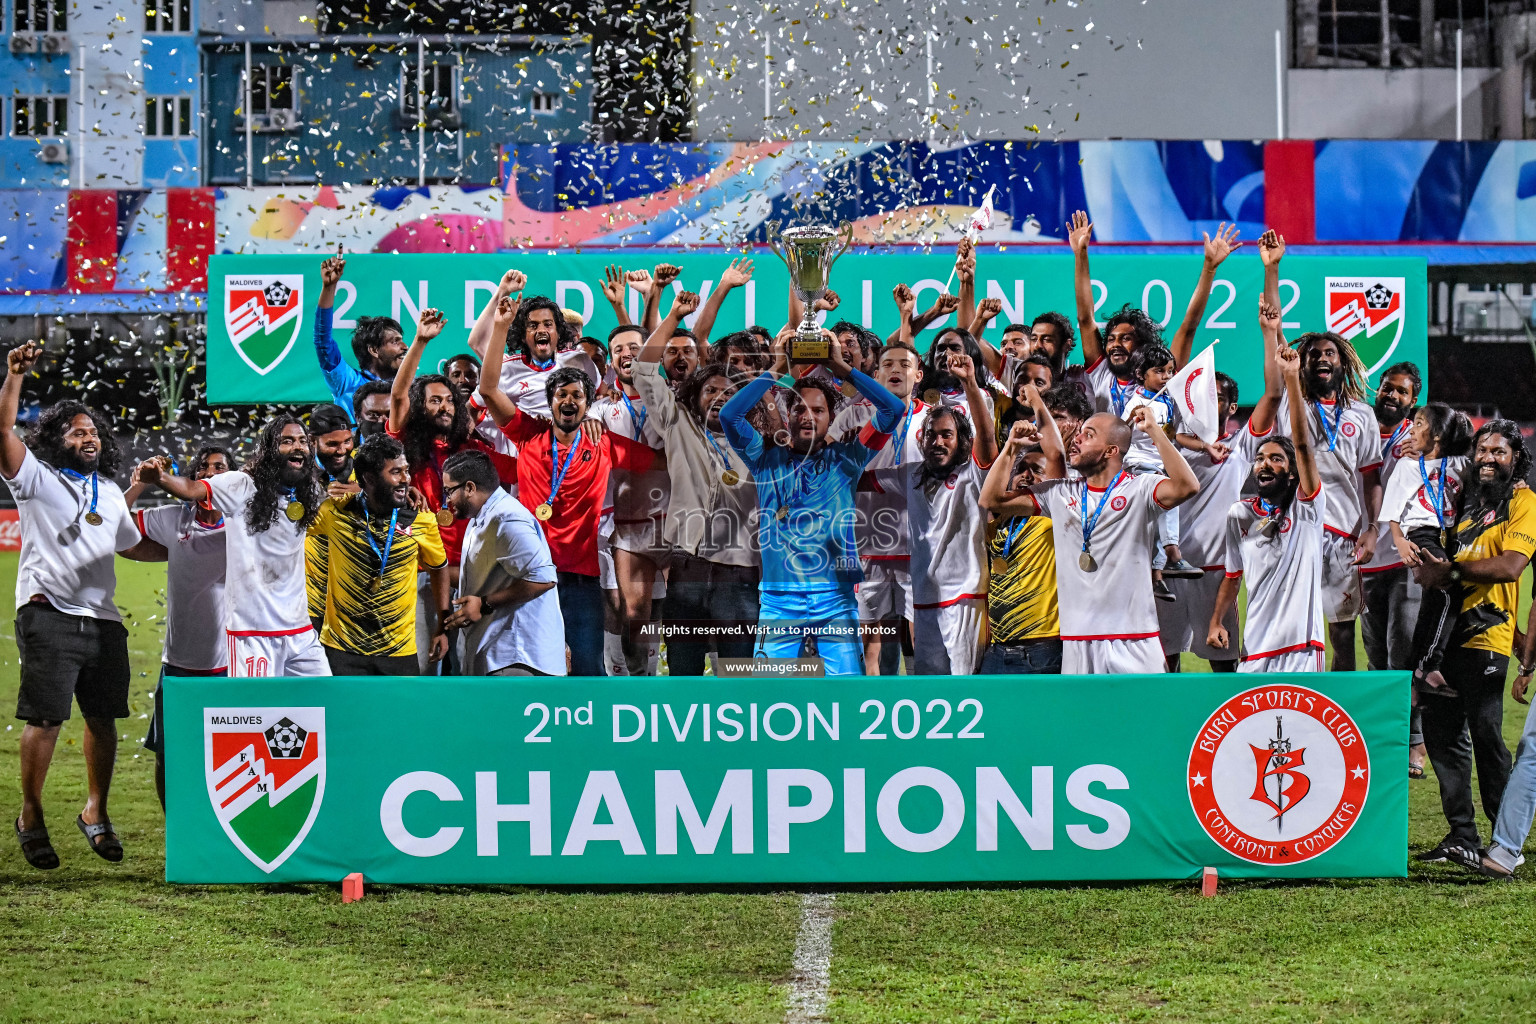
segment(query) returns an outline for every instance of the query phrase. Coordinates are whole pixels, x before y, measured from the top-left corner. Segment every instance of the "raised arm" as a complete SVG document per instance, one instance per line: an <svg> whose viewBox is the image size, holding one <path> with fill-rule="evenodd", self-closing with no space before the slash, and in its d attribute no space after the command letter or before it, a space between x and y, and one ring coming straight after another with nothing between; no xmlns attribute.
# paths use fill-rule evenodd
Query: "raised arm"
<svg viewBox="0 0 1536 1024"><path fill-rule="evenodd" d="M771 373L765 372L742 387L722 407L719 415L722 428L729 443L740 453L750 450L755 443L761 443L761 436L749 421L750 413L775 384L777 378Z"/></svg>
<svg viewBox="0 0 1536 1024"><path fill-rule="evenodd" d="M753 260L745 258L734 259L721 276L720 280L695 320L693 328L699 349L703 350L708 343L720 308L731 291L750 282L753 271Z"/></svg>
<svg viewBox="0 0 1536 1024"><path fill-rule="evenodd" d="M344 272L345 257L339 250L336 255L329 257L322 262L322 288L318 301L313 333L313 342L320 367L330 385L330 377L343 363L342 353L333 336L333 309L336 290ZM339 389L332 387L333 393Z"/></svg>
<svg viewBox="0 0 1536 1024"><path fill-rule="evenodd" d="M1278 408L1282 385L1276 354L1281 348L1287 348L1280 326L1280 307L1272 303L1265 297L1261 297L1259 305L1259 317L1261 334L1263 377L1265 389L1250 418L1251 431L1258 435L1266 434L1273 426Z"/></svg>
<svg viewBox="0 0 1536 1024"><path fill-rule="evenodd" d="M649 286L645 290L646 298L641 327L648 332L655 330L660 300L663 291L677 279L681 272L681 267L668 263L661 263L645 276Z"/></svg>
<svg viewBox="0 0 1536 1024"><path fill-rule="evenodd" d="M976 312L975 289L976 259L974 242L968 237L963 237L957 247L955 268L959 283L959 301L957 322L963 325L968 325L973 321Z"/></svg>
<svg viewBox="0 0 1536 1024"><path fill-rule="evenodd" d="M15 478L25 460L27 448L15 431L23 379L32 369L43 351L37 343L28 341L10 350L7 355L7 375L0 393L0 473L8 480Z"/></svg>
<svg viewBox="0 0 1536 1024"><path fill-rule="evenodd" d="M949 371L960 381L965 392L974 430L974 458L978 465L989 466L997 459L998 451L995 427L985 394L976 379L975 368L969 356L962 353L954 353L949 356Z"/></svg>
<svg viewBox="0 0 1536 1024"><path fill-rule="evenodd" d="M981 299L976 305L975 312L969 323L968 330L980 342L986 329L992 321L1002 312L1002 299L992 297ZM1001 360L994 346L993 355L1000 364ZM992 369L989 362L989 372L998 373Z"/></svg>
<svg viewBox="0 0 1536 1024"><path fill-rule="evenodd" d="M1039 435L1041 449L1046 458L1048 466L1047 480L1066 477L1066 464L1065 445L1055 420L1044 403L1040 392L1032 382L1026 385L1026 396L1034 412L1035 420Z"/></svg>
<svg viewBox="0 0 1536 1024"><path fill-rule="evenodd" d="M667 316L655 326L642 348L635 358L641 362L659 363L667 345L684 319L698 308L699 296L695 293L685 291L675 295Z"/></svg>
<svg viewBox="0 0 1536 1024"><path fill-rule="evenodd" d="M204 481L180 477L169 472L159 457L141 462L134 472L134 477L148 485L157 486L179 500L196 503L210 500L212 493L208 484Z"/></svg>
<svg viewBox="0 0 1536 1024"><path fill-rule="evenodd" d="M618 324L622 326L631 325L633 322L624 303L627 286L625 272L621 266L609 265L605 270L604 277L601 283L602 292L615 314Z"/></svg>
<svg viewBox="0 0 1536 1024"><path fill-rule="evenodd" d="M1103 357L1103 348L1095 317L1095 305L1088 254L1092 225L1085 211L1075 211L1068 227L1068 240L1074 254L1074 286L1079 333L1085 366L1092 367Z"/></svg>
<svg viewBox="0 0 1536 1024"><path fill-rule="evenodd" d="M1204 259L1201 272L1184 318L1175 332L1170 346L1177 367L1183 367L1189 359L1194 337L1204 316L1217 269L1224 260L1243 243L1237 239L1238 230L1235 223L1230 225L1222 221L1215 238L1204 232Z"/></svg>
<svg viewBox="0 0 1536 1024"><path fill-rule="evenodd" d="M1039 513L1039 505L1031 495L1011 495L1009 487L1015 464L1020 456L1038 436L1035 426L1027 421L1019 420L1014 423L999 455L992 463L984 480L979 499L982 508L1000 518L1022 515L1031 516Z"/></svg>
<svg viewBox="0 0 1536 1024"><path fill-rule="evenodd" d="M470 333L468 343L472 351L484 361L488 344L494 334L505 348L505 326L494 330L494 321L503 299L510 297L514 317L523 290L526 286L526 276L518 270L510 269L503 274L495 294L482 310Z"/></svg>
<svg viewBox="0 0 1536 1024"><path fill-rule="evenodd" d="M493 345L486 353L478 381L478 392L494 422L500 427L504 427L518 416L517 404L500 387L501 370L505 357L505 345ZM503 297L497 305L493 319L493 330L503 336L516 314L516 305L510 297Z"/></svg>
<svg viewBox="0 0 1536 1024"><path fill-rule="evenodd" d="M911 288L906 283L899 283L893 290L893 298L898 308L900 323L897 331L885 340L887 345L896 339L910 346L913 342L912 319L915 306L915 297Z"/></svg>
<svg viewBox="0 0 1536 1024"><path fill-rule="evenodd" d="M1176 446L1157 422L1150 406L1141 406L1133 411L1131 418L1131 428L1144 432L1152 440L1162 461L1167 479L1166 491L1160 487L1159 504L1166 509L1174 508L1199 492L1199 482Z"/></svg>
<svg viewBox="0 0 1536 1024"><path fill-rule="evenodd" d="M1314 496L1322 486L1311 439L1311 433L1307 419L1307 405L1303 395L1300 378L1301 362L1299 353L1286 346L1277 351L1277 356L1288 400L1292 442L1294 446L1299 482L1299 495Z"/></svg>
<svg viewBox="0 0 1536 1024"><path fill-rule="evenodd" d="M398 434L402 431L409 416L409 391L418 371L421 359L427 344L441 332L446 322L444 314L434 307L422 311L418 320L416 335L402 359L399 369L391 385L391 397L388 427L391 434ZM497 373L491 377L482 366L482 379L487 378L499 383L500 368L498 359Z"/></svg>

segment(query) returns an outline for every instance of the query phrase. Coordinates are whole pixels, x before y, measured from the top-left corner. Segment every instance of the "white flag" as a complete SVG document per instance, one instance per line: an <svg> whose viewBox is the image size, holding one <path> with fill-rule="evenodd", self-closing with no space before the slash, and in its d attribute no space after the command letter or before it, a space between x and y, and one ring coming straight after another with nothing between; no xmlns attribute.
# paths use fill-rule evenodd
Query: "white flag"
<svg viewBox="0 0 1536 1024"><path fill-rule="evenodd" d="M1207 443L1214 443L1220 437L1222 424L1218 422L1218 398L1213 344L1199 353L1165 385L1163 391L1174 401L1182 418L1182 432L1195 434Z"/></svg>
<svg viewBox="0 0 1536 1024"><path fill-rule="evenodd" d="M968 224L966 233L974 241L978 239L982 233L989 229L992 223L994 211L993 198L996 186L994 185L989 188L981 206L972 215Z"/></svg>

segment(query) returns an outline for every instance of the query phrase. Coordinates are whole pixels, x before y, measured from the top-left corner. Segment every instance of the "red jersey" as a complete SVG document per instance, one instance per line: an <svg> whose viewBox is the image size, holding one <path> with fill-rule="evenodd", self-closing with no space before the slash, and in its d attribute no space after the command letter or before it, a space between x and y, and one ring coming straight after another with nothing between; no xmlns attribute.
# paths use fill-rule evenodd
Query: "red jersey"
<svg viewBox="0 0 1536 1024"><path fill-rule="evenodd" d="M554 515L542 524L557 570L596 577L600 575L596 539L600 517L605 503L611 470L616 467L635 473L651 470L660 459L660 452L608 430L595 445L578 431L572 455L571 446L557 446L552 454L553 430L546 422L519 412L501 429L518 447L517 471L518 499L531 511L547 501L552 504ZM567 468L552 502L550 498L552 480L556 472L553 458Z"/></svg>
<svg viewBox="0 0 1536 1024"><path fill-rule="evenodd" d="M491 458L503 486L509 486L517 480L517 459L497 451L478 437L472 436L461 445L450 448L446 439L436 439L432 457L423 464L410 464L411 485L422 492L427 502L426 511L433 514L444 507L442 473L442 466L450 457L460 451L471 450L483 451ZM459 565L462 540L468 521L455 519L447 525L438 525L449 565ZM400 435L386 428L386 432L399 441Z"/></svg>

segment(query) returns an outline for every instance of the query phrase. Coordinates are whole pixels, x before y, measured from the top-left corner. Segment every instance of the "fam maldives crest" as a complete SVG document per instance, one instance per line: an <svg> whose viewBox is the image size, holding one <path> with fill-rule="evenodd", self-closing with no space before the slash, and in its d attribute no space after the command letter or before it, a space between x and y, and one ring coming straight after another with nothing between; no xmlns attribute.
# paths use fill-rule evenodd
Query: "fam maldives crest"
<svg viewBox="0 0 1536 1024"><path fill-rule="evenodd" d="M1299 685L1277 684L1256 688L1234 696L1213 713L1197 735L1190 755L1187 782L1192 808L1203 830L1228 853L1253 863L1278 865L1304 862L1323 854L1342 840L1358 820L1369 792L1370 760L1364 737L1349 715L1326 695Z"/></svg>
<svg viewBox="0 0 1536 1024"><path fill-rule="evenodd" d="M323 797L326 765L324 707L290 708L205 708L205 769L208 793L217 818L231 841L253 864L270 874L300 846L316 818Z"/></svg>
<svg viewBox="0 0 1536 1024"><path fill-rule="evenodd" d="M225 277L224 320L232 345L244 361L258 374L265 375L282 361L298 337L301 328L303 304L303 274L262 274Z"/></svg>
<svg viewBox="0 0 1536 1024"><path fill-rule="evenodd" d="M1364 278L1327 276L1325 280L1325 309L1328 328L1352 343L1371 374L1384 367L1401 339L1405 321L1406 279L1402 277L1376 277Z"/></svg>

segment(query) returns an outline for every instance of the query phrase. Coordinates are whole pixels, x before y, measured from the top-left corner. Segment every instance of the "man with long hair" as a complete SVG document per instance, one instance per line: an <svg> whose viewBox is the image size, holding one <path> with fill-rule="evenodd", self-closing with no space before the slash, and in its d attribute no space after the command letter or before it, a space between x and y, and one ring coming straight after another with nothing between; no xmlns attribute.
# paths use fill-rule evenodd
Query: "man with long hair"
<svg viewBox="0 0 1536 1024"><path fill-rule="evenodd" d="M322 372L336 404L344 410L353 409L353 394L366 382L391 379L397 371L405 350L401 325L392 317L358 317L352 339L353 354L357 364L355 368L344 360L339 346L333 338L334 299L345 265L345 257L339 252L322 263L322 289L317 305L313 339Z"/></svg>
<svg viewBox="0 0 1536 1024"><path fill-rule="evenodd" d="M1207 628L1207 645L1219 651L1232 650L1234 643L1226 618L1236 603L1240 582L1246 577L1249 589L1240 672L1294 672L1322 670L1324 618L1321 580L1325 509L1331 498L1317 464L1301 403L1301 360L1296 352L1281 344L1277 358L1287 394L1292 436L1265 437L1251 460L1257 495L1233 503L1227 513L1224 564L1225 572Z"/></svg>
<svg viewBox="0 0 1536 1024"><path fill-rule="evenodd" d="M1449 687L1426 693L1421 703L1424 740L1437 779L1449 833L1436 848L1418 856L1422 860L1451 860L1474 867L1482 863L1471 785L1472 764L1475 758L1483 813L1497 823L1512 762L1503 740L1503 684L1516 635L1520 579L1536 550L1536 492L1518 485L1531 471L1531 455L1517 423L1497 418L1484 424L1473 437L1472 459L1459 499L1453 533L1454 561L1429 554L1414 572L1422 587L1449 590L1460 596L1457 626L1440 669ZM1518 847L1510 850L1507 830L1500 845L1508 858L1518 855Z"/></svg>
<svg viewBox="0 0 1536 1024"><path fill-rule="evenodd" d="M487 364L491 347L500 346L504 352L498 381L500 389L530 415L548 417L550 412L545 395L545 382L555 369L571 365L585 374L596 388L603 379L594 361L580 346L580 330L567 320L560 306L545 296L520 297L527 280L520 271L508 270L469 333L468 345ZM480 384L484 386L486 371L482 365Z"/></svg>
<svg viewBox="0 0 1536 1024"><path fill-rule="evenodd" d="M256 451L241 470L193 479L171 474L158 458L140 463L136 476L144 483L158 486L176 498L218 511L224 516L227 615L225 629L228 644L230 676L247 678L329 676L329 665L306 611L305 537L325 499L304 425L292 415L282 414L270 420L260 435Z"/></svg>
<svg viewBox="0 0 1536 1024"><path fill-rule="evenodd" d="M420 493L427 512L435 517L448 562L450 583L456 586L464 522L455 518L447 504L441 469L448 458L461 450L478 450L488 452L505 482L515 479L513 459L497 451L476 432L476 415L467 397L443 374L416 375L427 344L441 332L447 321L439 309L423 309L414 340L406 353L390 392L389 436L402 442L412 485ZM417 626L416 649L420 672L427 673L432 636L425 631L439 606L433 600L429 573L421 572L417 578ZM488 360L479 379L479 388L494 387L496 377ZM444 671L453 671L452 659L443 663Z"/></svg>
<svg viewBox="0 0 1536 1024"><path fill-rule="evenodd" d="M121 861L124 851L106 812L118 737L115 719L127 717L130 680L127 634L115 603L115 552L133 560L160 561L166 558L165 548L140 536L113 476L121 458L107 420L78 401L62 401L44 411L24 443L14 430L23 381L41 354L40 346L27 341L7 353L7 375L0 391L0 470L16 503L21 526L21 551L17 575L15 635L21 662L16 717L24 722L20 746L21 813L14 826L25 859L35 868L52 869L60 863L45 826L42 793L62 722L70 718L72 702L78 702L86 726L83 743L89 795L76 823L95 853L111 862Z"/></svg>
<svg viewBox="0 0 1536 1024"><path fill-rule="evenodd" d="M756 542L757 489L750 469L726 439L720 419L721 409L737 389L731 367L718 363L699 368L674 388L664 374L660 363L669 333L657 330L636 356L632 368L633 384L646 403L650 422L661 436L668 459L671 486L662 535L671 552L665 620L698 629L696 636L673 636L667 642L670 675L703 675L710 645L724 658L750 658L754 644L749 629L758 622L759 559ZM715 351L756 355L760 348L753 334L739 332L724 337Z"/></svg>
<svg viewBox="0 0 1536 1024"><path fill-rule="evenodd" d="M972 366L972 376L982 389L989 416L993 415L994 401L992 387L993 381L986 368L981 349L975 338L967 330L950 327L941 331L924 357L922 376L916 390L928 406L935 407L943 406L957 410L962 415L970 415L970 410L965 383L953 370L959 357L969 360Z"/></svg>
<svg viewBox="0 0 1536 1024"><path fill-rule="evenodd" d="M763 573L760 591L761 626L754 653L766 657L796 657L807 639L814 636L829 675L856 675L861 669L861 647L857 635L858 608L854 590L862 577L855 535L854 488L870 459L886 444L905 410L905 404L878 382L847 365L841 345L832 341L829 368L836 379L849 381L875 408L875 415L855 439L829 440L829 430L840 394L825 378L807 375L794 384L796 401L788 416L786 444L771 444L749 420L753 411L790 367L785 350L786 335L776 341L775 366L748 383L721 409L720 418L728 441L753 473L759 500L759 534Z"/></svg>
<svg viewBox="0 0 1536 1024"><path fill-rule="evenodd" d="M309 533L325 541L327 581L321 640L334 675L413 675L418 671L417 571L428 574L432 601L427 605L428 622L421 624L429 638L428 660L435 665L447 654L448 642L442 623L448 612L450 591L446 557L434 515L411 508L409 492L411 479L404 447L392 437L375 435L359 448L354 461L360 491L326 499Z"/></svg>
<svg viewBox="0 0 1536 1024"><path fill-rule="evenodd" d="M357 442L346 412L338 406L327 403L313 407L309 419L309 431L322 484L330 497L338 499L358 490L352 458ZM328 556L326 537L311 531L306 541L306 573L309 616L317 632L321 629L325 612Z"/></svg>
<svg viewBox="0 0 1536 1024"><path fill-rule="evenodd" d="M143 746L155 755L156 794L164 808L164 772L161 685L165 676L206 677L228 676L229 646L225 636L226 602L225 595L226 551L223 515L211 508L186 501L138 510L134 517L141 535L163 546L167 552L167 575L165 595L165 630L160 678L154 693L155 706ZM228 451L221 446L204 446L195 453L189 465L191 479L204 480L233 470Z"/></svg>
<svg viewBox="0 0 1536 1024"><path fill-rule="evenodd" d="M1359 567L1372 561L1377 543L1376 523L1382 496L1380 467L1382 462L1377 421L1369 399L1370 389L1366 368L1352 345L1338 334L1313 332L1303 335L1295 345L1302 359L1302 387L1309 438L1327 494L1323 559L1323 593L1334 670L1349 671L1355 669L1355 620L1363 608L1364 596ZM1265 264L1264 297L1268 304L1281 309L1278 274L1285 241L1270 231L1260 241L1260 252ZM1277 423L1282 433L1290 432L1289 399L1283 397Z"/></svg>

